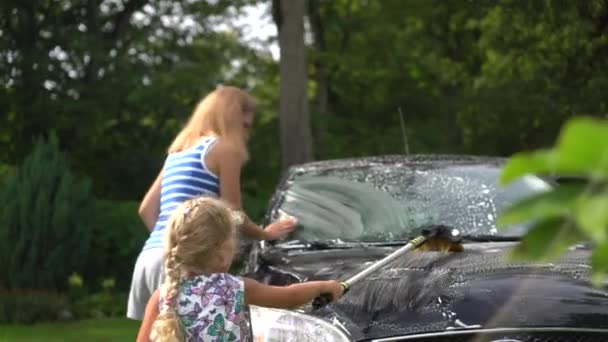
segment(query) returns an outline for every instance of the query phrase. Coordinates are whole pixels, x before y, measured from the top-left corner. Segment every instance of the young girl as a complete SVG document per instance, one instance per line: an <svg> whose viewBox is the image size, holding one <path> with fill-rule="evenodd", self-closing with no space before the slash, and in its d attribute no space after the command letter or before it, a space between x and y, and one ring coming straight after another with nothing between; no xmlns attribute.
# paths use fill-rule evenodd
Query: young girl
<svg viewBox="0 0 608 342"><path fill-rule="evenodd" d="M220 200L203 197L187 201L176 209L171 217L165 239L164 265L166 278L161 290L156 290L149 302L138 336L137 342L152 341L210 341L214 340L246 341L250 340L249 331L244 306L250 304L261 306L279 308L293 308L307 303L322 293L331 293L334 300L339 299L342 294L342 287L338 281L314 281L296 284L284 287L265 285L254 280L241 278L227 274L235 252L235 230L240 218Z"/></svg>
<svg viewBox="0 0 608 342"><path fill-rule="evenodd" d="M151 233L138 257L134 270L128 304L127 317L134 319L142 319L145 307L153 291L159 287L162 280L162 241L167 221L174 209L183 201L202 195L222 198L238 211L242 209L240 186L240 174L243 164L248 160L247 143L255 112L255 102L246 92L234 87L220 87L208 95L199 103L190 119L168 149L168 155L162 170L142 201L139 211L140 216ZM291 220L284 220L274 223L263 229L245 218L240 230L249 238L261 240L275 240L287 234L293 229L295 222Z"/></svg>

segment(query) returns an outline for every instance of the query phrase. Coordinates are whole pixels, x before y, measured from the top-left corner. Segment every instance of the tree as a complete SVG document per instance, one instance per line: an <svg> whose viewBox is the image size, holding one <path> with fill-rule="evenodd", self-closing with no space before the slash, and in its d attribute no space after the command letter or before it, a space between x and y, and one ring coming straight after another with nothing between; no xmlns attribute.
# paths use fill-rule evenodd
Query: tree
<svg viewBox="0 0 608 342"><path fill-rule="evenodd" d="M279 111L282 166L284 168L294 164L311 161L313 157L311 128L308 99L307 84L308 79L304 38L304 18L306 11L306 0L274 0L273 5L279 7L274 9L275 17L279 35L280 57L280 100Z"/></svg>
<svg viewBox="0 0 608 342"><path fill-rule="evenodd" d="M52 133L48 139L38 139L32 150L15 172L3 181L0 188L0 199L4 205L0 208L0 262L4 270L0 282L0 288L9 289L29 289L64 290L67 286L66 280L72 272L82 272L84 264L88 256L93 236L89 226L93 212L93 198L90 191L90 180L77 177L70 171L63 153L59 149L56 138Z"/></svg>
<svg viewBox="0 0 608 342"><path fill-rule="evenodd" d="M139 198L158 172L167 146L201 96L221 83L247 83L248 79L233 75L242 69L253 70L258 57L239 41L238 30L220 32L215 26L231 19L248 0L193 1L153 0L22 1L8 0L0 2L0 143L7 147L0 151L0 163L15 165L20 163L33 143L33 138L50 130L56 131L63 150L68 151L68 160L74 171L92 177L96 195L112 198ZM241 67L232 67L237 61Z"/></svg>
<svg viewBox="0 0 608 342"><path fill-rule="evenodd" d="M326 51L326 45L323 21L321 16L319 0L308 0L308 15L310 19L310 26L312 33L314 44L313 55L311 59L314 67L314 78L315 84L314 107L312 116L313 120L312 124L313 128L313 149L316 157L322 157L324 152L324 146L329 142L325 139L327 132L327 124L329 88L329 82L325 63L323 63L323 55Z"/></svg>

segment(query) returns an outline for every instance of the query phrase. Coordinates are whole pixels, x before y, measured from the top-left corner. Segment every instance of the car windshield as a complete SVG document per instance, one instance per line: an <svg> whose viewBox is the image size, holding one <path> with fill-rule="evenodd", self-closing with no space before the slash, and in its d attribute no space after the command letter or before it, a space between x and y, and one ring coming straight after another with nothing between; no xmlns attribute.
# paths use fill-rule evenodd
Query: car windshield
<svg viewBox="0 0 608 342"><path fill-rule="evenodd" d="M367 166L308 172L297 175L290 180L273 214L274 220L281 215L290 215L298 219L298 228L278 245L306 242L383 242L398 241L410 238L414 229L431 224L444 224L458 229L462 235L475 236L520 236L528 228L524 225L512 226L505 230L498 230L496 221L499 213L519 199L550 189L550 184L535 176L527 176L505 187L498 185L500 167L491 165L412 166L398 165L371 165Z"/></svg>

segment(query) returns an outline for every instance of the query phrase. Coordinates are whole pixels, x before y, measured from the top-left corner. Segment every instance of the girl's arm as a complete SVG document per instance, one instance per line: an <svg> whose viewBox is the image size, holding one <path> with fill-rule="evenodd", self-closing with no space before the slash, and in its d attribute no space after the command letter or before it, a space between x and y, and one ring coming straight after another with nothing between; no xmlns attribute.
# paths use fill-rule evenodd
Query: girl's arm
<svg viewBox="0 0 608 342"><path fill-rule="evenodd" d="M152 231L157 220L160 212L160 196L161 188L162 170L158 175L154 182L151 186L141 202L138 212L140 217L149 231Z"/></svg>
<svg viewBox="0 0 608 342"><path fill-rule="evenodd" d="M240 179L242 166L244 162L242 154L235 148L219 140L216 144L210 151L218 169L220 193L220 197L235 209L244 212L242 207L241 188ZM245 221L241 227L242 231L248 238L259 240L271 240L276 239L288 233L292 230L295 223L291 221L279 222L273 224L266 229L264 229L254 223L245 214Z"/></svg>
<svg viewBox="0 0 608 342"><path fill-rule="evenodd" d="M147 304L144 317L137 336L137 342L149 342L150 338L151 330L154 322L159 314L159 290L157 289L152 295Z"/></svg>
<svg viewBox="0 0 608 342"><path fill-rule="evenodd" d="M272 286L260 283L252 279L244 278L245 292L245 303L264 307L289 309L298 307L310 302L315 298L323 293L331 293L333 302L337 300L343 295L343 288L338 281L313 281L294 284L287 286Z"/></svg>

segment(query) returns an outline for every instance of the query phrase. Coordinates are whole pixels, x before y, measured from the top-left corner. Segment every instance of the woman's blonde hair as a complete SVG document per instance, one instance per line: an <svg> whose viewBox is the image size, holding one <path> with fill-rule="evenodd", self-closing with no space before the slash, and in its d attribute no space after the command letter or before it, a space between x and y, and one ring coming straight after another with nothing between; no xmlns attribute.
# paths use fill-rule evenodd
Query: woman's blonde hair
<svg viewBox="0 0 608 342"><path fill-rule="evenodd" d="M228 86L221 86L204 97L197 105L189 120L174 140L168 149L168 153L178 152L188 148L195 144L200 137L207 135L215 135L238 148L243 153L243 157L247 160L248 154L246 143L243 137L243 126L242 121L243 113L248 112L255 112L256 106L254 99L245 91L236 87Z"/></svg>
<svg viewBox="0 0 608 342"><path fill-rule="evenodd" d="M183 341L183 334L177 316L175 305L181 281L187 277L200 274L217 272L217 255L223 255L216 249L230 239L235 238L236 226L242 223L242 215L232 210L226 203L221 200L208 197L200 197L185 202L176 208L170 217L165 234L164 267L165 279L161 289L161 295L160 312L152 327L151 337L152 341Z"/></svg>

